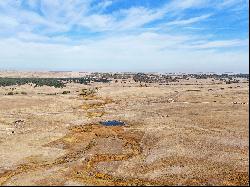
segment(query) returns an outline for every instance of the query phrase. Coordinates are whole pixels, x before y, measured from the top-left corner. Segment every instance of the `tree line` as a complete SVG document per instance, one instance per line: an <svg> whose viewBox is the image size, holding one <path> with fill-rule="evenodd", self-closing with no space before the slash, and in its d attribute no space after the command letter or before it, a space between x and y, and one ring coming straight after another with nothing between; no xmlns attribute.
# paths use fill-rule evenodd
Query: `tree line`
<svg viewBox="0 0 250 187"><path fill-rule="evenodd" d="M110 82L110 80L101 78L100 79L94 78L83 78L85 77L79 78L12 78L0 77L0 86L6 87L5 86L23 85L27 84L34 85L34 87L47 86L58 88L62 88L66 86L67 83L75 83L84 84L86 85L92 82L101 82L106 83Z"/></svg>

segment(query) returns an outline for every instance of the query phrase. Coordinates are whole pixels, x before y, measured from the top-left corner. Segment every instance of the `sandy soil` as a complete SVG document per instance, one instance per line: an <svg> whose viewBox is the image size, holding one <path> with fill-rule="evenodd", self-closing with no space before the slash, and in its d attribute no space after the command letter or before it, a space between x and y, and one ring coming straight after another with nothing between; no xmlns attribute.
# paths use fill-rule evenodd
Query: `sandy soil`
<svg viewBox="0 0 250 187"><path fill-rule="evenodd" d="M139 87L135 84L98 84L90 86L75 84L68 84L66 88L59 89L48 87L15 86L15 91L25 91L28 95L5 95L12 87L0 87L0 185L7 185L249 185L249 157L248 96L249 92L248 83L212 85L207 81L200 85L174 85L160 86L155 84L148 87ZM107 127L98 123L105 120L120 120L126 122L126 126ZM99 86L98 93L86 97L80 96L81 89ZM72 92L66 95L60 94L66 89ZM56 95L48 95L52 93L59 93Z"/></svg>

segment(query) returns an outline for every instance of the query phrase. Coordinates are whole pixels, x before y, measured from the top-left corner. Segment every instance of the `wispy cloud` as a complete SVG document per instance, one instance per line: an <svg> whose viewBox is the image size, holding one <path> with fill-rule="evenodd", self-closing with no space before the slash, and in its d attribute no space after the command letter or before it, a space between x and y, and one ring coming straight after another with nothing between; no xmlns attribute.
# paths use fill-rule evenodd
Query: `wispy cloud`
<svg viewBox="0 0 250 187"><path fill-rule="evenodd" d="M247 47L249 43L249 39L243 39L245 40L238 39L234 39L236 40L229 40L213 41L201 42L200 44L196 45L190 45L189 47L197 49L209 49L224 48L241 47Z"/></svg>
<svg viewBox="0 0 250 187"><path fill-rule="evenodd" d="M206 19L212 16L212 14L205 14L205 15L194 17L188 19L182 20L177 20L169 22L167 25L186 25L195 23Z"/></svg>
<svg viewBox="0 0 250 187"><path fill-rule="evenodd" d="M113 1L109 0L105 1L102 1L97 4L94 8L96 11L101 12L107 9L107 8L113 4Z"/></svg>

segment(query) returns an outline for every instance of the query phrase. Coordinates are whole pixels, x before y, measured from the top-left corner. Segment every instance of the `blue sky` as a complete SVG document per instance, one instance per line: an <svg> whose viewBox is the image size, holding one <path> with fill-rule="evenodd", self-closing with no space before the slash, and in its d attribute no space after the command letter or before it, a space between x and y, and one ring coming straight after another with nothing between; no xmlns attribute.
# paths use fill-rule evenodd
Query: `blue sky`
<svg viewBox="0 0 250 187"><path fill-rule="evenodd" d="M140 71L181 72L223 72L227 71L238 72L248 72L249 62L249 13L249 0L243 0L114 0L0 0L0 69L29 70L62 70L85 71Z"/></svg>

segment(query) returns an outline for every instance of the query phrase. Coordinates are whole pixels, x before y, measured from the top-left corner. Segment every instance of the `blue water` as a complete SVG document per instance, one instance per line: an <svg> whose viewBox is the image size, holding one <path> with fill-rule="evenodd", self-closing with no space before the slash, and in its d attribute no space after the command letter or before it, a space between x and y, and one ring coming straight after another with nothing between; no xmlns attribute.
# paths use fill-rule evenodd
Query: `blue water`
<svg viewBox="0 0 250 187"><path fill-rule="evenodd" d="M99 122L103 125L108 126L120 126L125 125L125 123L120 121L114 120L112 120L110 121Z"/></svg>

